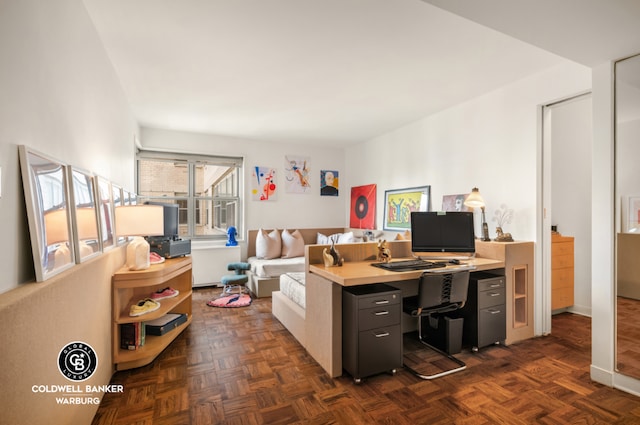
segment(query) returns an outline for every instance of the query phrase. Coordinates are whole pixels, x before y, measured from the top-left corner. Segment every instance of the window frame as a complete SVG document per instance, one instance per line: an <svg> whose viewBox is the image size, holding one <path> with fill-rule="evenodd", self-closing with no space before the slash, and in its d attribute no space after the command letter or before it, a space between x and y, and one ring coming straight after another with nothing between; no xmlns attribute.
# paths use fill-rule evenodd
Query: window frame
<svg viewBox="0 0 640 425"><path fill-rule="evenodd" d="M199 217L198 212L202 210L213 212L215 201L235 202L237 218L236 229L239 236L243 234L245 215L244 207L245 203L244 194L244 157L198 154L187 154L175 152L140 149L136 153L135 161L136 169L136 189L139 198L156 202L169 201L178 203L186 201L187 217L187 233L181 236L186 239L197 240L227 240L226 229L218 228L221 233L213 235L199 235L195 233L198 226L206 226L215 229L215 220L211 220L207 217ZM154 197L141 194L140 185L141 177L140 160L166 162L185 163L188 171L186 196L181 191L179 196L162 196ZM235 196L226 193L222 196L216 195L218 187L208 191L204 189L201 194L196 194L196 178L198 166L215 165L230 168L218 180L229 186L229 174L233 174L234 168L236 174L231 184L236 186L237 191Z"/></svg>

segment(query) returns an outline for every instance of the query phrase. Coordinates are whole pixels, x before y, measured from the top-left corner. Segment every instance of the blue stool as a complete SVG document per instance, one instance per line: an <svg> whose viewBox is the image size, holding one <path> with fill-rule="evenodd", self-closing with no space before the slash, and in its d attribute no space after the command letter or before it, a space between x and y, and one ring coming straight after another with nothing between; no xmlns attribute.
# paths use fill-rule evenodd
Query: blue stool
<svg viewBox="0 0 640 425"><path fill-rule="evenodd" d="M235 271L235 274L222 276L221 281L223 285L223 293L231 294L237 289L238 293L248 292L246 286L249 277L244 273L251 268L247 262L234 262L227 265L227 270L231 271Z"/></svg>

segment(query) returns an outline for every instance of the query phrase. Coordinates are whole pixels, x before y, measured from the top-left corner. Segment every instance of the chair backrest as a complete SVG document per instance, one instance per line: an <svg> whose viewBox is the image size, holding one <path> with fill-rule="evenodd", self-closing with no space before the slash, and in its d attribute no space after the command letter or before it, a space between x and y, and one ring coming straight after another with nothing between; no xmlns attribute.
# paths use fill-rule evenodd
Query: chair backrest
<svg viewBox="0 0 640 425"><path fill-rule="evenodd" d="M461 271L452 273L432 273L426 272L422 274L419 281L418 306L425 310L445 304L465 303L467 299L469 280L469 271Z"/></svg>

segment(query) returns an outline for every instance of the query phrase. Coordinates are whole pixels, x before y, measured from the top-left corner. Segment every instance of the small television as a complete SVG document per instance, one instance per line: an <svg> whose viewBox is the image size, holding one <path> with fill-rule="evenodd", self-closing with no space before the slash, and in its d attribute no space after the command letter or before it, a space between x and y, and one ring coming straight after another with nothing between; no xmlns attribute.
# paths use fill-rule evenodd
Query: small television
<svg viewBox="0 0 640 425"><path fill-rule="evenodd" d="M444 254L449 253L466 253L470 255L475 253L475 242L474 221L472 212L411 212L411 248L414 253L440 253Z"/></svg>
<svg viewBox="0 0 640 425"><path fill-rule="evenodd" d="M173 204L149 201L146 201L145 204L150 205L158 205L163 207L164 221L164 229L163 236L154 237L154 239L174 239L178 238L179 232L179 208L178 204Z"/></svg>

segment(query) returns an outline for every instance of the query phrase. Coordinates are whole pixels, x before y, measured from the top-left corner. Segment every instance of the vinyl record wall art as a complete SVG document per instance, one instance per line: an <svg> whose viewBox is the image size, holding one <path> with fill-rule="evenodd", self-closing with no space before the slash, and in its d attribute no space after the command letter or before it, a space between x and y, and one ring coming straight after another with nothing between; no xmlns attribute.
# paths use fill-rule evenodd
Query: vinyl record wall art
<svg viewBox="0 0 640 425"><path fill-rule="evenodd" d="M377 186L374 184L350 188L351 190L350 228L369 229L375 229L376 221L375 222L376 202L376 194Z"/></svg>

